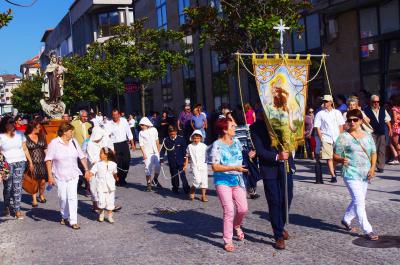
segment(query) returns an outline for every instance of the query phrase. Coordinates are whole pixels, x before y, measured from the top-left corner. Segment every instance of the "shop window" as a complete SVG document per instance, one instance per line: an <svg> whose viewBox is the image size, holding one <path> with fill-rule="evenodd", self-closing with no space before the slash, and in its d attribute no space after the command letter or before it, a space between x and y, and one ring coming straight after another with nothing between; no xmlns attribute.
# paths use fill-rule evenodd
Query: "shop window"
<svg viewBox="0 0 400 265"><path fill-rule="evenodd" d="M360 10L359 14L360 24L360 34L361 38L366 38L378 35L378 26L377 9L374 7L370 8Z"/></svg>
<svg viewBox="0 0 400 265"><path fill-rule="evenodd" d="M392 1L385 3L379 7L380 17L380 29L382 34L390 32L400 30L399 25L400 27L399 20L399 4L398 0L392 0Z"/></svg>

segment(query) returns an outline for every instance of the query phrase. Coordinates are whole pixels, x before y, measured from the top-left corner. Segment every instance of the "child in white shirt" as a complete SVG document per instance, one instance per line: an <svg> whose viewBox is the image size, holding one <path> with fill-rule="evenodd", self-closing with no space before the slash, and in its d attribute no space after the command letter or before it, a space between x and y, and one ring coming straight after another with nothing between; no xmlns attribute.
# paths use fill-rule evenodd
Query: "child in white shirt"
<svg viewBox="0 0 400 265"><path fill-rule="evenodd" d="M113 161L115 161L115 157L112 151L107 147L103 147L100 152L100 161L93 165L90 171L90 178L96 178L93 180L96 184L96 196L98 201L97 205L100 210L100 214L98 220L103 223L105 216L105 210L107 210L108 220L110 223L114 223L113 216L113 211L115 207L115 193L116 187L115 182L117 179L117 164Z"/></svg>
<svg viewBox="0 0 400 265"><path fill-rule="evenodd" d="M158 177L161 169L160 162L160 146L159 142L158 133L156 129L147 117L143 117L139 123L141 130L139 134L139 142L140 148L142 152L145 165L145 173L146 177L147 187L146 191L152 191L152 183L151 176L154 169L154 175L153 182L157 187L161 187L158 181Z"/></svg>
<svg viewBox="0 0 400 265"><path fill-rule="evenodd" d="M185 164L183 169L186 170L190 158L193 175L193 180L190 192L190 199L194 200L195 196L195 192L196 188L201 188L201 201L205 202L209 201L206 196L206 192L208 187L208 169L206 161L206 154L207 146L202 142L203 136L201 130L195 130L189 139L193 142L187 146L187 154Z"/></svg>

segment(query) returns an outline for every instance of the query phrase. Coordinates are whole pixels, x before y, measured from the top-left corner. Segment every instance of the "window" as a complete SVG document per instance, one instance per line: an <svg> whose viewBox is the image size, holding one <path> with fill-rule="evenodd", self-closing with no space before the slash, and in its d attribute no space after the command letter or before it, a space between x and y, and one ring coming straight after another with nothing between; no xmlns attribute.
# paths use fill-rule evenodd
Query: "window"
<svg viewBox="0 0 400 265"><path fill-rule="evenodd" d="M166 0L156 0L157 16L157 25L158 29L167 29L167 15L166 4Z"/></svg>
<svg viewBox="0 0 400 265"><path fill-rule="evenodd" d="M196 77L195 76L195 72L194 55L192 54L187 56L188 62L188 64L183 66L183 73L184 79L188 79Z"/></svg>
<svg viewBox="0 0 400 265"><path fill-rule="evenodd" d="M397 41L392 41L390 42L389 59L389 65L388 67L389 71L392 70L400 70L400 40L395 40Z"/></svg>
<svg viewBox="0 0 400 265"><path fill-rule="evenodd" d="M103 13L99 14L98 17L98 22L99 26L98 27L99 33L99 37L103 37L112 36L114 32L113 31L113 27L114 27L120 24L120 17L119 12L115 11L116 12Z"/></svg>
<svg viewBox="0 0 400 265"><path fill-rule="evenodd" d="M190 0L178 0L178 7L179 21L180 25L182 25L186 23L186 15L184 13L185 8L191 7L190 6Z"/></svg>
<svg viewBox="0 0 400 265"><path fill-rule="evenodd" d="M218 73L223 71L227 69L227 67L226 63L221 62L221 61L217 52L213 51L211 51L211 56L212 68L212 72L214 73Z"/></svg>
<svg viewBox="0 0 400 265"><path fill-rule="evenodd" d="M306 50L306 44L305 33L303 32L300 34L297 33L299 32L294 32L292 33L293 45L293 49L295 53L298 52L302 52ZM304 18L303 18L299 20L299 24L304 26Z"/></svg>
<svg viewBox="0 0 400 265"><path fill-rule="evenodd" d="M183 40L186 46L185 47L185 52L186 54L193 53L193 35L188 35L184 37Z"/></svg>
<svg viewBox="0 0 400 265"><path fill-rule="evenodd" d="M172 96L171 77L171 69L168 65L166 74L163 79L162 77L161 84L162 96L162 100L164 101L171 101L173 97Z"/></svg>
<svg viewBox="0 0 400 265"><path fill-rule="evenodd" d="M319 16L318 14L314 14L309 16L306 18L306 24L307 44L307 50L318 48L320 47L320 31L319 20Z"/></svg>
<svg viewBox="0 0 400 265"><path fill-rule="evenodd" d="M393 0L385 4L381 5L379 9L380 13L380 30L382 34L394 31L399 30L399 4L398 0Z"/></svg>
<svg viewBox="0 0 400 265"><path fill-rule="evenodd" d="M222 14L221 13L223 12L221 2L221 0L210 0L209 2L210 6L217 9L218 13Z"/></svg>
<svg viewBox="0 0 400 265"><path fill-rule="evenodd" d="M360 26L360 34L361 38L366 38L378 35L378 24L377 9L374 7L370 8L366 9L360 10L359 14Z"/></svg>

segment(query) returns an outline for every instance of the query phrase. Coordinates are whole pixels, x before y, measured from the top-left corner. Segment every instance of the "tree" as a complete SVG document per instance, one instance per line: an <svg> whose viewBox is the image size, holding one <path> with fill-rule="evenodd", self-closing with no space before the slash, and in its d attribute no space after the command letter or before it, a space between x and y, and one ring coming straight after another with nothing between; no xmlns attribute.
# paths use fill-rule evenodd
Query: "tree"
<svg viewBox="0 0 400 265"><path fill-rule="evenodd" d="M311 7L309 1L277 0L220 0L220 5L195 7L186 9L187 23L183 26L183 30L190 34L200 32L200 43L202 47L208 41L212 49L218 53L223 61L229 63L234 58L232 54L238 51L243 52L261 53L272 52L278 36L276 30L272 29L282 18L286 25L299 32L304 30L298 22L302 15L302 12Z"/></svg>
<svg viewBox="0 0 400 265"><path fill-rule="evenodd" d="M39 76L34 75L31 79L23 79L19 87L12 90L12 94L11 100L12 104L19 112L26 113L36 113L41 111L40 99L42 98L42 94L41 90L42 86L43 76Z"/></svg>
<svg viewBox="0 0 400 265"><path fill-rule="evenodd" d="M102 43L93 43L89 48L86 54L82 56L75 56L65 59L64 66L69 70L65 76L65 94L62 100L68 105L80 101L90 101L96 104L101 99L109 100L115 95L123 94L124 90L124 82L127 78L140 80L141 94L141 109L144 116L145 114L145 92L149 85L163 78L169 69L174 70L180 65L188 62L183 51L183 33L171 30L145 29L144 24L148 19L143 19L137 21L131 25L121 25L113 28L114 36Z"/></svg>
<svg viewBox="0 0 400 265"><path fill-rule="evenodd" d="M13 16L10 14L12 14L12 10L10 8L9 10L3 13L0 13L0 29L5 26L7 26L8 23L12 20Z"/></svg>
<svg viewBox="0 0 400 265"><path fill-rule="evenodd" d="M112 55L124 57L127 63L123 66L126 67L125 77L135 78L140 80L141 96L141 106L142 114L145 115L145 92L149 85L163 78L169 70L173 71L183 64L188 62L184 52L185 46L183 42L184 34L173 30L157 29L145 28L144 25L147 19L143 19L137 21L130 26L124 25L115 27L115 36L107 41L108 47Z"/></svg>

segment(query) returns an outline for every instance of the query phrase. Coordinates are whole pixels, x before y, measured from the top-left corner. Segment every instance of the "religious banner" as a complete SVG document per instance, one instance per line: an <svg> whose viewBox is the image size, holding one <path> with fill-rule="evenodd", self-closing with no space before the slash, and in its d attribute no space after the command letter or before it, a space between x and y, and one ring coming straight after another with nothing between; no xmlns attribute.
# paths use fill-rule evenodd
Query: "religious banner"
<svg viewBox="0 0 400 265"><path fill-rule="evenodd" d="M277 147L279 150L292 151L296 150L297 146L304 144L304 125L307 97L308 78L310 62L310 58L304 59L299 59L299 55L296 59L290 59L286 56L277 55L273 58L263 57L265 58L257 58L253 54L253 62L254 72L260 100L264 110L264 116L272 142L272 146Z"/></svg>

